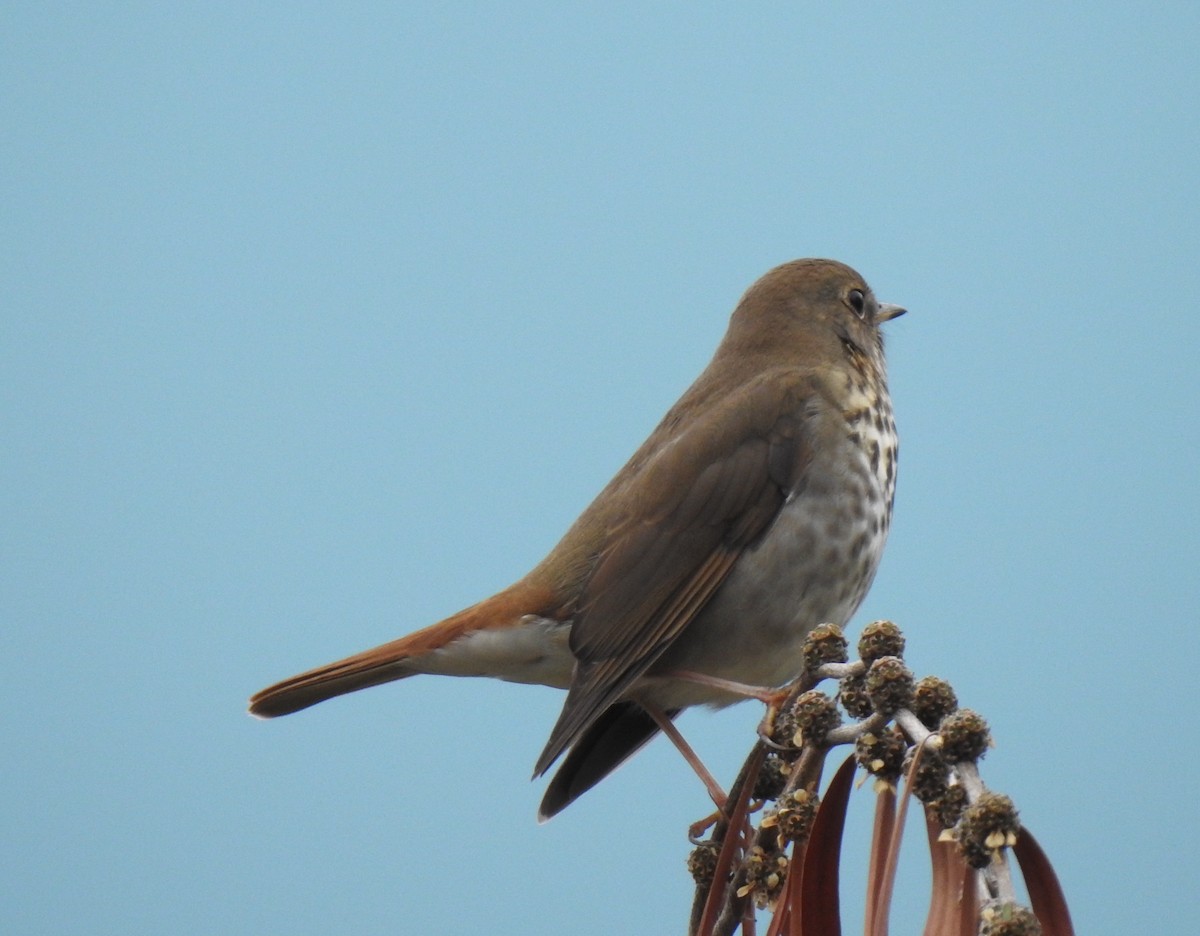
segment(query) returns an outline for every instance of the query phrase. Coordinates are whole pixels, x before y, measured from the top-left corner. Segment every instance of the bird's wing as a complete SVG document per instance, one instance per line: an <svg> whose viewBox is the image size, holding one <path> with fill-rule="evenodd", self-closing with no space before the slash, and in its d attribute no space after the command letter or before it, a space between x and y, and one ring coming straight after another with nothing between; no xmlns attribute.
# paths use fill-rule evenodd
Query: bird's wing
<svg viewBox="0 0 1200 936"><path fill-rule="evenodd" d="M807 377L794 371L766 373L713 405L657 450L624 488L626 511L614 520L607 542L584 589L569 643L579 664L562 712L534 772L541 775L675 641L723 583L740 554L769 527L787 498L801 485L811 452L812 423L820 396Z"/></svg>
<svg viewBox="0 0 1200 936"><path fill-rule="evenodd" d="M648 712L634 701L617 701L601 712L574 743L548 785L539 808L538 819L543 822L557 814L603 779L657 734L661 728ZM663 716L673 719L679 712L667 711Z"/></svg>

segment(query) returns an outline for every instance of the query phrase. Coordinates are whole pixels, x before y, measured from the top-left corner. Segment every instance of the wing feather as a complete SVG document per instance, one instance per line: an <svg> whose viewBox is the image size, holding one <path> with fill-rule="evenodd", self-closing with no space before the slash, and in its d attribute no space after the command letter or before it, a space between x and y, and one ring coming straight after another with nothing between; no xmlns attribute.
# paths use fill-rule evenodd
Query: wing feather
<svg viewBox="0 0 1200 936"><path fill-rule="evenodd" d="M630 508L616 520L583 592L569 642L578 664L564 708L534 772L541 774L632 686L707 604L742 554L770 525L791 493L801 484L809 458L815 395L807 378L795 372L767 373L710 408L707 418L692 419L681 433L666 441L631 481L625 499Z"/></svg>

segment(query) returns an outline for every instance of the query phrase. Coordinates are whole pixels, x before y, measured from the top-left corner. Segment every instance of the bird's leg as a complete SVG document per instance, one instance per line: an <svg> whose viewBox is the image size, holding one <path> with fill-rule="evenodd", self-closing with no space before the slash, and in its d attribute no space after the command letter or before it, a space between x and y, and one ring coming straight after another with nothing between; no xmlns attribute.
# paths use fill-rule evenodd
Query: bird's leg
<svg viewBox="0 0 1200 936"><path fill-rule="evenodd" d="M779 704L788 694L790 686L782 689L756 686L725 679L693 671L683 670L673 670L662 675L666 677L675 678L718 689L740 697L756 699L770 706Z"/></svg>
<svg viewBox="0 0 1200 936"><path fill-rule="evenodd" d="M648 704L639 700L639 703L676 747L685 760L689 764L705 786L710 796L719 810L724 810L727 799L726 793L679 731L670 717L656 706Z"/></svg>
<svg viewBox="0 0 1200 936"><path fill-rule="evenodd" d="M782 687L775 688L755 686L692 671L676 670L663 675L726 691L731 694L760 701L766 706L766 710L757 730L759 738L771 750L783 750L771 737L774 721L779 709L787 699L801 688L808 687L810 681L803 675Z"/></svg>

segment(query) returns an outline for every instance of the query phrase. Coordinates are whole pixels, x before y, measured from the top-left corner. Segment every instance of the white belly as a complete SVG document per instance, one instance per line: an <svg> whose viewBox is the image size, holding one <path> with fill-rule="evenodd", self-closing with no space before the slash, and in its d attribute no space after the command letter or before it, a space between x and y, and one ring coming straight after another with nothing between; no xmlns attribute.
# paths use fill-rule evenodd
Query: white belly
<svg viewBox="0 0 1200 936"><path fill-rule="evenodd" d="M488 676L513 682L544 685L566 689L570 684L575 661L568 647L570 624L528 614L514 626L500 629L476 631L461 637L448 645L412 660L413 673L460 676Z"/></svg>
<svg viewBox="0 0 1200 936"><path fill-rule="evenodd" d="M803 493L788 500L776 521L753 548L744 552L710 603L689 626L683 639L667 650L650 672L664 675L673 670L691 670L761 687L779 686L800 674L802 667L802 647L809 630L826 621L844 626L860 605L874 577L887 539L890 517L890 484L883 471L875 471L860 450L854 469L843 475L810 476ZM699 684L657 679L644 687L656 703L669 709L699 703L727 704L738 699Z"/></svg>

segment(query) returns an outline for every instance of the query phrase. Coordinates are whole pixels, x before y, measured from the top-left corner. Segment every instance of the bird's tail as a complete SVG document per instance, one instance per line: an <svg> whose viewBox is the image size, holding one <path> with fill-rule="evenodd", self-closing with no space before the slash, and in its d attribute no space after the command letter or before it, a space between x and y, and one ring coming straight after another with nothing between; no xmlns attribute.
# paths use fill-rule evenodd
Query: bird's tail
<svg viewBox="0 0 1200 936"><path fill-rule="evenodd" d="M412 675L415 671L410 664L410 653L403 645L405 641L401 639L291 677L262 690L250 698L249 713L262 718L271 718L292 713L333 697Z"/></svg>
<svg viewBox="0 0 1200 936"><path fill-rule="evenodd" d="M337 696L430 670L423 660L465 636L481 631L511 626L528 614L545 613L546 596L519 583L430 627L335 662L324 665L281 681L258 692L250 698L249 712L257 717L271 718L292 713ZM485 671L476 675L493 675Z"/></svg>

